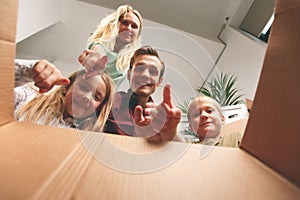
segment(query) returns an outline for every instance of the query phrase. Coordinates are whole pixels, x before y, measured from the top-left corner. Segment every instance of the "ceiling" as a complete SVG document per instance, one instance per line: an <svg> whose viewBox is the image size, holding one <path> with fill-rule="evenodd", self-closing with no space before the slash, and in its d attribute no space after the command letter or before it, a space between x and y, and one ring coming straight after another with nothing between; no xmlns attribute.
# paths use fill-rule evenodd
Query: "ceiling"
<svg viewBox="0 0 300 200"><path fill-rule="evenodd" d="M197 35L208 38L216 38L221 29L222 25L226 23L238 27L254 0L79 0L81 1L115 10L119 5L128 4L140 12L143 18L149 20L185 31Z"/></svg>

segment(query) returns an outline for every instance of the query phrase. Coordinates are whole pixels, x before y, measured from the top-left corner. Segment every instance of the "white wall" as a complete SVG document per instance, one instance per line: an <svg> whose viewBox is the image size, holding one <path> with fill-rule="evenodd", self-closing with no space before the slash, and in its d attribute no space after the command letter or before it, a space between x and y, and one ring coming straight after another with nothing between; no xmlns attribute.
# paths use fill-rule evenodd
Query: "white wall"
<svg viewBox="0 0 300 200"><path fill-rule="evenodd" d="M17 32L16 41L19 42L45 28L56 23L61 19L60 12L61 11L60 4L60 0L19 0L19 6L17 26Z"/></svg>
<svg viewBox="0 0 300 200"><path fill-rule="evenodd" d="M52 61L66 76L80 67L77 61L78 56L86 46L86 42L90 32L94 30L100 19L112 12L112 10L73 0L43 0L47 2L47 5L53 8L61 7L61 9L55 13L61 13L59 22L40 31L40 27L35 29L40 32L17 43L17 58L45 58ZM224 46L222 43L210 40L180 31L145 19L142 33L143 39L143 44L151 45L159 49L161 55L167 66L164 84L169 81L172 85L175 102L181 102L185 99L196 95L195 88L202 85L203 81L208 75ZM255 92L261 66L262 59L264 55L264 50L245 37L230 29L226 29L222 35L223 40L229 43L218 64L220 71L237 71L239 78L238 85L247 96L251 98ZM27 22L26 27L41 21L44 18L40 17L36 17ZM20 11L30 13L33 8L21 4ZM162 92L161 87L154 98L159 101ZM128 89L127 80L121 89ZM25 26L20 26L17 32L22 32ZM56 5L50 6L49 1ZM250 74L254 78L249 78Z"/></svg>
<svg viewBox="0 0 300 200"><path fill-rule="evenodd" d="M235 29L228 26L222 33L221 38L226 42L227 46L224 52L217 65L218 69L223 72L228 73L235 73L238 77L237 85L241 90L240 94L245 94L245 98L254 99L255 94L263 63L266 50L267 44L261 41L246 35Z"/></svg>
<svg viewBox="0 0 300 200"><path fill-rule="evenodd" d="M201 85L203 81L214 64L214 62L223 48L223 44L183 32L148 20L143 20L144 26L142 33L143 37L143 44L152 45L161 51L161 55L167 66L164 83L169 82L173 85L173 94L176 96L175 101L181 101L186 98L195 96L195 90L196 86ZM62 70L65 75L69 74L80 67L76 60L78 56L86 46L86 42L90 32L94 30L100 19L113 11L111 10L77 1L69 0L64 0L61 5L62 9L62 17L59 23L57 23L22 41L17 44L17 58L45 58L54 62L55 65ZM159 100L161 96L160 90L154 98ZM126 80L123 87L124 91L128 88Z"/></svg>

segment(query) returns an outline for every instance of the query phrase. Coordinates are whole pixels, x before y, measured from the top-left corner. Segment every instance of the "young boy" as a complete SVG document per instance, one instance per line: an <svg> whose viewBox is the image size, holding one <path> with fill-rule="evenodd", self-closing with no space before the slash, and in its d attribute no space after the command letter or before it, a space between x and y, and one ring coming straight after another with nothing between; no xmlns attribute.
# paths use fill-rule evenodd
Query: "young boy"
<svg viewBox="0 0 300 200"><path fill-rule="evenodd" d="M224 117L222 114L222 110L220 104L212 98L205 96L198 96L191 102L188 108L188 113L187 115L190 127L193 132L197 133L199 139L201 144L220 146L234 147L238 147L240 143L242 137L242 133L234 133L223 135L221 131L224 123Z"/></svg>

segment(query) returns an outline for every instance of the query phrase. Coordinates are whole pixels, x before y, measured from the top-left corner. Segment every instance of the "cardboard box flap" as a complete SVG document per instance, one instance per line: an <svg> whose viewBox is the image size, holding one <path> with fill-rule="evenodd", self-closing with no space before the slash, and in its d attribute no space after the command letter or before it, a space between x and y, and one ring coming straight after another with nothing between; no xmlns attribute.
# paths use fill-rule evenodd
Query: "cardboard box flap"
<svg viewBox="0 0 300 200"><path fill-rule="evenodd" d="M12 67L14 63L15 51L15 43L2 40L0 40L0 58L1 56L0 63L1 68L0 89L1 93L0 104L0 126L14 120L13 116L14 108L14 96L13 92L14 82L14 68Z"/></svg>
<svg viewBox="0 0 300 200"><path fill-rule="evenodd" d="M163 146L152 146L142 138L128 137L109 134L104 134L102 138L95 140L95 136L102 133L83 133L88 140L79 137L79 132L73 129L66 129L46 126L30 125L25 123L13 122L1 127L0 152L1 156L0 175L0 193L2 199L198 199L222 199L226 198L233 199L299 199L300 189L242 150L237 148L214 147L213 151L203 159L198 158L204 145L190 145L182 155L167 165L163 165L149 172L125 172L101 160L96 154L92 154L88 146L100 153L106 154L109 159L120 166L128 166L134 168L140 165L148 166L161 161L164 154L172 156L172 151L186 144L173 142ZM106 140L115 151L122 150L124 154L115 154L103 144ZM144 162L140 163L136 156L143 156ZM129 157L121 157L127 152L131 152ZM201 186L201 189L195 189L195 186ZM151 157L152 153L159 156Z"/></svg>
<svg viewBox="0 0 300 200"><path fill-rule="evenodd" d="M274 11L275 15L279 15L290 10L295 9L295 10L300 9L297 7L300 7L300 1L296 0L277 0L275 4L275 9Z"/></svg>
<svg viewBox="0 0 300 200"><path fill-rule="evenodd" d="M299 146L300 136L299 132L300 128L299 118L300 112L300 95L299 91L300 79L300 58L299 54L300 34L300 28L299 24L300 12L299 1L288 1L289 6L293 7L293 9L276 16L272 28L269 42L259 83L251 112L246 130L242 143L242 147L275 170L281 173L286 177L295 183L300 187L300 144ZM287 3L285 1L278 1L276 6L281 6Z"/></svg>
<svg viewBox="0 0 300 200"><path fill-rule="evenodd" d="M16 28L18 5L18 1L7 0L3 0L1 1L0 12L0 40L4 40L12 42L15 42L16 38Z"/></svg>
<svg viewBox="0 0 300 200"><path fill-rule="evenodd" d="M85 140L79 137L77 130L35 125L13 121L13 98L14 76L13 62L15 55L15 34L17 6L18 1L10 0L3 0L0 9L0 65L1 69L0 88L1 95L0 108L0 199L176 199L244 199L299 199L300 189L295 183L299 185L300 153L299 116L300 110L298 87L300 79L299 36L299 28L298 24L299 14L293 10L276 17L258 90L242 144L242 148L250 152L253 156L239 148L209 147L212 151L204 158L200 158L201 152L207 151L208 146L198 145L191 145L174 160L151 172L139 173L121 171L106 163L92 154L85 141L111 162L136 169L140 167L154 165L156 161L165 161L159 156L172 154L160 154L160 146L150 145L142 138L138 138L115 135L106 135L106 139L110 142L115 150L121 149L131 155L145 158L143 162L128 158L114 152L102 143L107 140L90 137L100 133L83 133ZM187 144L171 142L166 144L167 149L177 149ZM150 156L148 151L159 152L158 156ZM256 157L264 162L259 162Z"/></svg>

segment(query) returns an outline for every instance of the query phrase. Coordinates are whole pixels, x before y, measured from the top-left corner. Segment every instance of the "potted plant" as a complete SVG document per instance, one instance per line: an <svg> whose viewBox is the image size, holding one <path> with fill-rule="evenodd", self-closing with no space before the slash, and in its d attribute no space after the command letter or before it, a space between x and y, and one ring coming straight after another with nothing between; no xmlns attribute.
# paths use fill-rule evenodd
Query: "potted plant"
<svg viewBox="0 0 300 200"><path fill-rule="evenodd" d="M212 98L216 100L222 106L227 106L240 104L245 102L240 98L244 95L238 94L239 90L235 88L235 84L237 80L237 76L233 74L227 74L221 73L215 77L213 77L210 81L206 83L208 87L202 87L202 86L196 89L199 93Z"/></svg>

